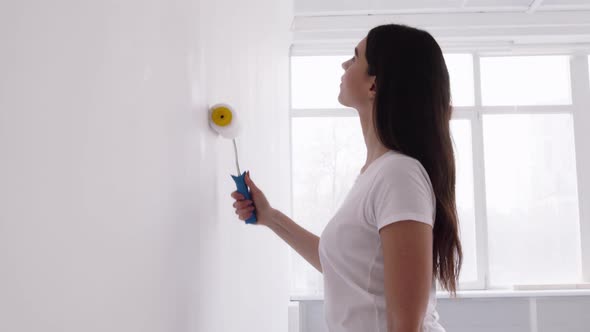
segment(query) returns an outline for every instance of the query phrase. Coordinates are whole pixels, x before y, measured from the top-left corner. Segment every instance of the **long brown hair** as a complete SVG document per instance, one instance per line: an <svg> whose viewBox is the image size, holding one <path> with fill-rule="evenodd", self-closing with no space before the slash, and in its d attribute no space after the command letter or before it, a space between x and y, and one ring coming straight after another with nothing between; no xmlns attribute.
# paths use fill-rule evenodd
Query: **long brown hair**
<svg viewBox="0 0 590 332"><path fill-rule="evenodd" d="M390 24L372 28L367 36L366 57L368 64L368 75L375 76L376 92L373 113L375 130L380 140L386 147L400 152L418 160L428 172L436 198L436 215L433 231L433 274L439 281L442 287L455 296L463 257L460 239L455 193L455 161L450 130L450 122L452 110L449 77L445 61L440 47L431 35L425 31L402 25Z"/></svg>

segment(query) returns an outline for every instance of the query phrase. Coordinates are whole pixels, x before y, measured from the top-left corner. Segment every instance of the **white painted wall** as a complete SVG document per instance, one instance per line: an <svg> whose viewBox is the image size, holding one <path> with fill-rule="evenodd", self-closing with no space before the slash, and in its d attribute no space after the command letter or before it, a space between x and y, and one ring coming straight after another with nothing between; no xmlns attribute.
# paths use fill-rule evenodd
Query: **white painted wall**
<svg viewBox="0 0 590 332"><path fill-rule="evenodd" d="M217 0L208 2L203 6L204 44L207 97L211 103L227 101L240 111L243 133L237 141L241 171L249 170L253 180L265 193L271 204L285 213L290 213L289 91L289 55L292 3L287 0L259 0L255 1ZM212 141L217 159L217 186L213 189L219 196L216 202L209 201L218 213L209 215L201 220L201 249L202 257L200 307L199 331L288 331L289 280L288 246L268 228L243 224L235 215L230 194L237 189L229 174L236 174L232 141L221 138Z"/></svg>
<svg viewBox="0 0 590 332"><path fill-rule="evenodd" d="M237 0L206 1L198 0L59 1L21 0L0 3L0 230L0 331L144 331L287 331L288 282L287 247L267 230L241 224L231 207L230 191L236 190L230 175L235 173L231 143L215 136L207 126L207 105L219 101L231 102L240 112L245 125L244 137L238 140L242 168L251 170L252 176L276 207L285 210L288 185L287 142L278 133L288 127L287 87L290 5L287 0L249 2L249 7Z"/></svg>

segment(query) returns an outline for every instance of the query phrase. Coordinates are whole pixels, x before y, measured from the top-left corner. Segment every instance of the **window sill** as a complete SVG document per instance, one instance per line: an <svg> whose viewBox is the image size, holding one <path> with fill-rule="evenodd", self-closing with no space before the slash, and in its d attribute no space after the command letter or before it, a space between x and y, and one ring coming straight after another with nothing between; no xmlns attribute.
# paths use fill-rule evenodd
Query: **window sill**
<svg viewBox="0 0 590 332"><path fill-rule="evenodd" d="M457 291L457 298L485 298L528 297L544 297L567 296L590 296L590 289L577 289L575 288L569 289L563 288L565 289L532 289L528 290L506 289L473 290ZM437 299L447 299L452 298L448 292L437 292Z"/></svg>
<svg viewBox="0 0 590 332"><path fill-rule="evenodd" d="M504 289L472 290L463 290L457 291L457 298L490 298L523 297L534 297L577 296L590 296L590 288L564 288L560 289L534 289L526 290ZM314 295L293 295L290 297L291 301L323 301L323 294L318 294ZM448 292L444 291L437 291L437 299L447 299L451 298Z"/></svg>

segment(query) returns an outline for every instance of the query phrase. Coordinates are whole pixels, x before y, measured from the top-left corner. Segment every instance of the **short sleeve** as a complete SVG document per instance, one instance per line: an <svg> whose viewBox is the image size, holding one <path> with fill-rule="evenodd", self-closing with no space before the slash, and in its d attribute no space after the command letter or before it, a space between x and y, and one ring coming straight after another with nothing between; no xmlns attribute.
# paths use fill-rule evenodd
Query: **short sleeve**
<svg viewBox="0 0 590 332"><path fill-rule="evenodd" d="M431 183L427 173L418 161L409 157L407 158L393 158L383 163L377 173L367 199L371 220L379 230L389 224L404 220L414 220L434 226L435 206L436 202L434 196Z"/></svg>

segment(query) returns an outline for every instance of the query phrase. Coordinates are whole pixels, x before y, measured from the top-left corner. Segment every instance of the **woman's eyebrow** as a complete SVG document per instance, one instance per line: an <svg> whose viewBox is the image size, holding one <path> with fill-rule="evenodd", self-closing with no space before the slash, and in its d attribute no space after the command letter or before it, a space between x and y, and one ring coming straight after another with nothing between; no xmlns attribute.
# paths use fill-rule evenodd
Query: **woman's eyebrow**
<svg viewBox="0 0 590 332"><path fill-rule="evenodd" d="M355 48L354 52L355 50L355 56L359 57L358 56L358 51L356 47Z"/></svg>

